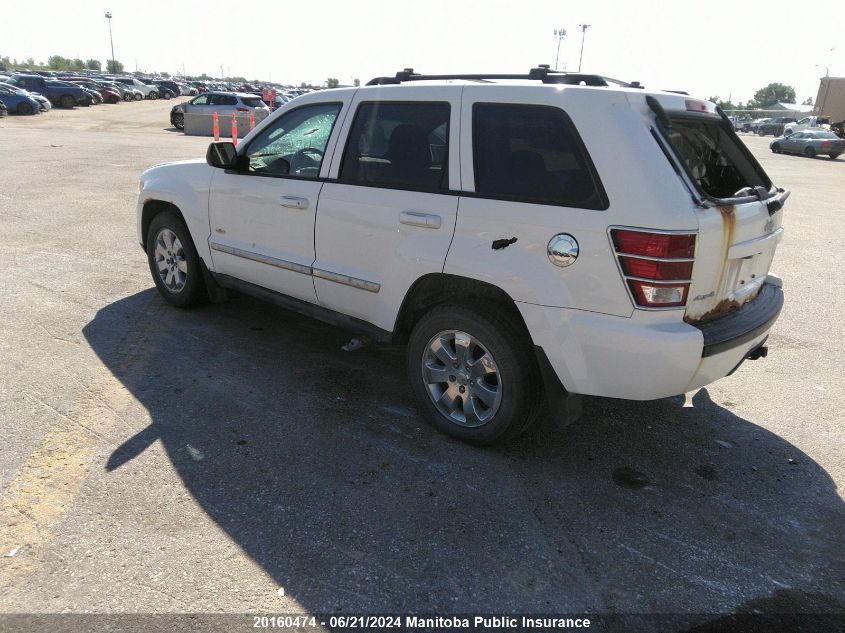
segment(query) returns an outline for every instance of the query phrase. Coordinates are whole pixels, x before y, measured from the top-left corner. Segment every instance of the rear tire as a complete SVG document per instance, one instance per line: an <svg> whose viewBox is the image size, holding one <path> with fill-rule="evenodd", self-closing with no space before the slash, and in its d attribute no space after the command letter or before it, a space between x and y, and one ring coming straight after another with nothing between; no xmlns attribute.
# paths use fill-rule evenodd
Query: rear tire
<svg viewBox="0 0 845 633"><path fill-rule="evenodd" d="M62 108L70 109L76 106L77 104L76 100L73 96L69 95L62 95L60 98L60 104Z"/></svg>
<svg viewBox="0 0 845 633"><path fill-rule="evenodd" d="M157 289L163 298L170 304L180 308L186 308L202 303L205 296L203 274L199 258L187 227L181 217L173 211L164 211L153 218L147 234L146 248L150 270Z"/></svg>
<svg viewBox="0 0 845 633"><path fill-rule="evenodd" d="M816 156L816 152L814 148L810 146L808 146L804 151L804 155L809 158L813 158Z"/></svg>
<svg viewBox="0 0 845 633"><path fill-rule="evenodd" d="M481 302L470 307L461 305L441 305L426 313L413 328L407 348L407 370L413 389L431 421L442 432L474 445L489 445L519 436L533 424L542 412L543 398L542 380L530 341L523 325L517 318L502 310L501 306Z"/></svg>
<svg viewBox="0 0 845 633"><path fill-rule="evenodd" d="M158 93L155 91L151 91L149 94L149 98L150 100L154 100L158 99Z"/></svg>

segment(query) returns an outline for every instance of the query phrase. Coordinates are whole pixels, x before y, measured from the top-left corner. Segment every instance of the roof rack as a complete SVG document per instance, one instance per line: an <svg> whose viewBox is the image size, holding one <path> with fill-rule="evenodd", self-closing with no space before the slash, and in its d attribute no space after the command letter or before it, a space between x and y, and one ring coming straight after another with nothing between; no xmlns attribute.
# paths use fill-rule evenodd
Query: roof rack
<svg viewBox="0 0 845 633"><path fill-rule="evenodd" d="M638 82L628 83L593 74L573 73L551 71L549 65L543 64L529 70L529 74L460 74L428 75L416 73L411 67L399 72L393 77L378 77L369 81L366 85L393 85L413 81L446 80L458 79L479 81L502 80L536 80L546 84L558 84L596 86L607 87L609 82L621 85L625 87L640 87Z"/></svg>

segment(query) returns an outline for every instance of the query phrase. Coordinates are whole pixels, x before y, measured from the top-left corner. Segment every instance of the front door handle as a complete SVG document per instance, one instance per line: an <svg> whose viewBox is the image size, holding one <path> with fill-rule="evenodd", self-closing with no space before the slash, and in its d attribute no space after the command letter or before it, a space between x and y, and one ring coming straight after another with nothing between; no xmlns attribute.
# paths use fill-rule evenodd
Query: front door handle
<svg viewBox="0 0 845 633"><path fill-rule="evenodd" d="M307 209L309 205L309 202L307 198L294 196L282 196L280 199L281 206L289 208L300 209Z"/></svg>
<svg viewBox="0 0 845 633"><path fill-rule="evenodd" d="M404 211L400 213L400 223L412 226L435 229L439 229L441 225L441 217L437 215L413 211Z"/></svg>

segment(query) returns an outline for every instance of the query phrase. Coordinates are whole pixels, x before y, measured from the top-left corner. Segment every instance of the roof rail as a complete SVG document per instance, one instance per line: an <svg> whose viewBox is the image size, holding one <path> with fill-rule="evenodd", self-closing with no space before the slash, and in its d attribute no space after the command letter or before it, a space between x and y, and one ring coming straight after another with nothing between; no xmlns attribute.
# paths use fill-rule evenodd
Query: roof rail
<svg viewBox="0 0 845 633"><path fill-rule="evenodd" d="M485 81L506 79L511 80L536 80L546 84L557 84L599 86L605 87L609 85L607 79L600 75L551 71L549 65L544 64L531 69L528 74L458 74L428 75L416 73L412 68L407 68L399 72L393 77L378 77L369 81L366 85L392 85L415 81L463 79L464 80ZM625 82L610 80L614 83L629 85Z"/></svg>

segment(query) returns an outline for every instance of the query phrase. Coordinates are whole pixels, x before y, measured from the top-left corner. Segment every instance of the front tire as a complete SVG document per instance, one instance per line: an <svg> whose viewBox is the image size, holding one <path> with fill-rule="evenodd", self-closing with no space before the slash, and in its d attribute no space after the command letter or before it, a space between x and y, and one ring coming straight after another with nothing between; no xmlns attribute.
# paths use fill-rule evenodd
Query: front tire
<svg viewBox="0 0 845 633"><path fill-rule="evenodd" d="M171 211L165 211L156 216L152 221L148 231L146 245L149 267L157 289L164 299L176 307L185 308L201 303L204 296L203 276L199 258L186 225L179 215Z"/></svg>
<svg viewBox="0 0 845 633"><path fill-rule="evenodd" d="M156 100L158 99L158 95L157 91L151 91L149 94L149 99L152 100Z"/></svg>
<svg viewBox="0 0 845 633"><path fill-rule="evenodd" d="M21 102L17 108L17 114L22 115L31 115L34 113L34 109L30 104Z"/></svg>
<svg viewBox="0 0 845 633"><path fill-rule="evenodd" d="M829 156L831 160L835 160L841 155L837 153L832 153L834 154L830 154Z"/></svg>
<svg viewBox="0 0 845 633"><path fill-rule="evenodd" d="M771 149L773 153L781 153L781 148L779 144L777 143L776 143L772 145Z"/></svg>
<svg viewBox="0 0 845 633"><path fill-rule="evenodd" d="M173 124L176 129L180 130L184 130L184 114L176 112L173 116Z"/></svg>
<svg viewBox="0 0 845 633"><path fill-rule="evenodd" d="M412 331L407 350L407 370L414 391L435 426L445 433L474 445L489 445L519 436L538 418L542 409L543 393L541 377L529 339L522 324L498 305L481 303L472 306L443 305L433 309L421 318Z"/></svg>
<svg viewBox="0 0 845 633"><path fill-rule="evenodd" d="M73 96L69 95L62 95L60 98L60 104L62 108L70 109L76 106L77 104L76 100Z"/></svg>

